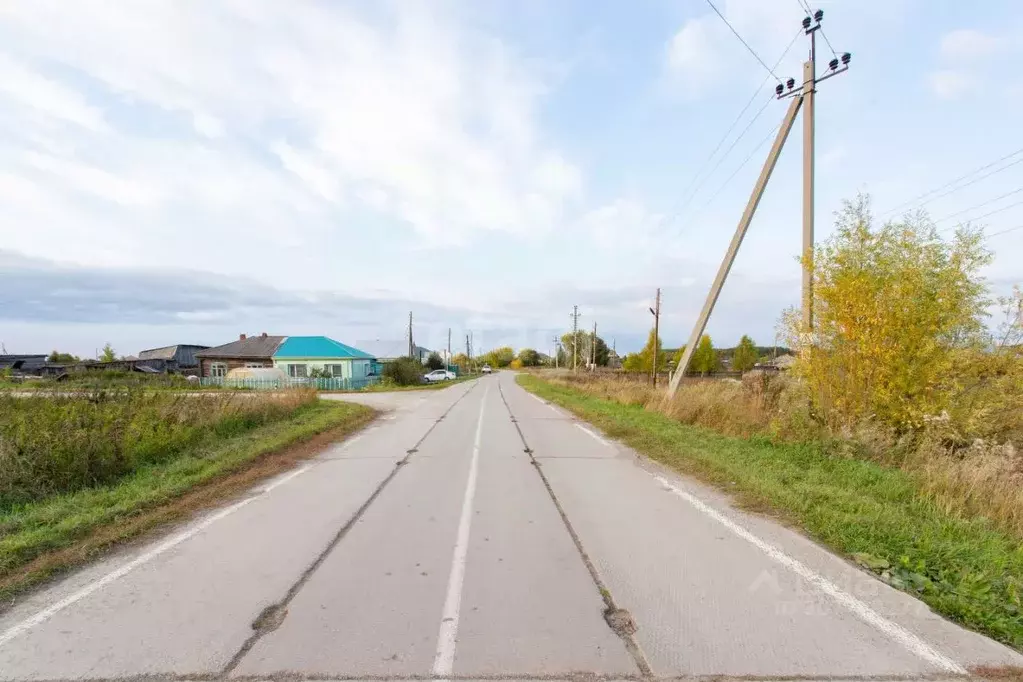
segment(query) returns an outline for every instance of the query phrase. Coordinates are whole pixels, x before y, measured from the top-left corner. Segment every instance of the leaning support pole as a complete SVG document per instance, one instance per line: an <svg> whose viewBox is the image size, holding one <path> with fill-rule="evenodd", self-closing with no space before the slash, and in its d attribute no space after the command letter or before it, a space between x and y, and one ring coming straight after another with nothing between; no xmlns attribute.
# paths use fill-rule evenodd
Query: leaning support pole
<svg viewBox="0 0 1023 682"><path fill-rule="evenodd" d="M701 337L718 298L723 284L733 264L735 257L757 208L767 184L793 125L802 103L802 96L794 96L791 103L742 216L727 252L722 262L699 317L690 336L683 355L669 385L666 397L669 399L675 395Z"/></svg>

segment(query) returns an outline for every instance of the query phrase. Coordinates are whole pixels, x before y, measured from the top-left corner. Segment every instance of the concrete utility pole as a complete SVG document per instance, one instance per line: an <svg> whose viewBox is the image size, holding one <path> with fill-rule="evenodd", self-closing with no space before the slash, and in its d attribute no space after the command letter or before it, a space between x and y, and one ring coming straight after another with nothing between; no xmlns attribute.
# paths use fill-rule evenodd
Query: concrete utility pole
<svg viewBox="0 0 1023 682"><path fill-rule="evenodd" d="M803 205L802 256L804 260L802 271L802 323L806 333L812 333L813 321L812 299L813 271L810 265L813 256L814 240L814 143L815 119L814 115L815 73L815 29L810 34L811 39L810 58L804 65L803 96Z"/></svg>
<svg viewBox="0 0 1023 682"><path fill-rule="evenodd" d="M789 78L784 85L779 83L775 89L778 99L791 97L792 100L723 260L669 387L667 398L675 394L703 332L741 244L785 143L801 107L805 105L803 136L804 149L803 164L803 230L802 245L804 258L812 254L814 243L814 97L816 84L847 70L852 55L845 53L830 60L828 73L817 79L815 73L815 34L819 29L824 11L816 10L813 15L804 18L802 24L804 31L810 38L810 58L804 65L804 79L801 87L795 90L795 79ZM812 264L808 258L803 264L802 279L802 321L806 334L812 333L813 316L812 311Z"/></svg>
<svg viewBox="0 0 1023 682"><path fill-rule="evenodd" d="M649 309L654 318L654 342L652 364L652 385L656 388L657 382L657 369L659 358L659 322L661 302L661 289L657 287L655 303L655 307Z"/></svg>
<svg viewBox="0 0 1023 682"><path fill-rule="evenodd" d="M576 304L573 308L573 312L571 316L573 320L573 337L572 341L573 345L573 351L572 370L575 371L577 366L578 317L579 319L578 307Z"/></svg>
<svg viewBox="0 0 1023 682"><path fill-rule="evenodd" d="M594 321L593 330L591 334L591 338L590 367L591 371L595 370L596 362L596 344L595 346L597 325Z"/></svg>
<svg viewBox="0 0 1023 682"><path fill-rule="evenodd" d="M447 355L446 362L446 366L450 367L451 363L452 352L451 349L451 328L449 328L448 331Z"/></svg>
<svg viewBox="0 0 1023 682"><path fill-rule="evenodd" d="M559 365L560 345L560 341L559 337L555 335L553 339L554 343L554 350L555 368L557 369Z"/></svg>
<svg viewBox="0 0 1023 682"><path fill-rule="evenodd" d="M414 349L413 343L412 328L412 310L409 314L408 331L408 338L409 342L408 351L408 355L410 359L414 357L413 349Z"/></svg>

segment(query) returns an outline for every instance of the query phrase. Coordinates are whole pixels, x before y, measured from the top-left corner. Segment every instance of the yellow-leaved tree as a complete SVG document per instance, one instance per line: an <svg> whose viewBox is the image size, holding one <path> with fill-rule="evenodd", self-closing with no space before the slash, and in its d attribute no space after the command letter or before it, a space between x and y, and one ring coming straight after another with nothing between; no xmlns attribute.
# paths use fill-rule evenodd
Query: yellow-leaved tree
<svg viewBox="0 0 1023 682"><path fill-rule="evenodd" d="M839 212L834 234L808 255L813 268L815 322L812 335L802 328L799 312L791 309L783 315L782 331L799 356L793 370L806 386L814 411L831 425L849 424L864 419L875 419L900 429L920 427L926 417L941 415L956 392L957 363L987 342L984 321L989 300L980 269L990 262L991 254L984 248L979 231L961 228L944 240L930 220L922 214L874 227L868 197L862 195Z"/></svg>

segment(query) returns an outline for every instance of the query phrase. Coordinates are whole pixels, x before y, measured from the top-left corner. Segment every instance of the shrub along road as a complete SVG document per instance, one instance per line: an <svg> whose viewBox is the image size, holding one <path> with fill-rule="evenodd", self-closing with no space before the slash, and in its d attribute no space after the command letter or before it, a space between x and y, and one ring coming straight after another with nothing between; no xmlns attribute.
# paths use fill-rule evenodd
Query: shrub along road
<svg viewBox="0 0 1023 682"><path fill-rule="evenodd" d="M145 675L385 678L557 678L589 673L615 678L693 676L934 678L981 666L1019 665L1023 658L1007 648L937 617L923 605L768 519L738 512L720 494L654 466L574 417L521 389L508 372L425 394L402 393L390 398L391 412L361 435L324 451L316 459L152 544L100 562L24 600L0 616L0 679L120 679ZM382 407L385 394L352 397Z"/></svg>

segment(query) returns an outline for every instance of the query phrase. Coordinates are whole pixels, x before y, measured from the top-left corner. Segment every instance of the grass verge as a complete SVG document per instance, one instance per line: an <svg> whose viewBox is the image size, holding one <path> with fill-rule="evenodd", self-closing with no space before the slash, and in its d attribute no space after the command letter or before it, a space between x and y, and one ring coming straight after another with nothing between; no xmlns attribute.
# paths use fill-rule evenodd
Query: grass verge
<svg viewBox="0 0 1023 682"><path fill-rule="evenodd" d="M292 416L192 451L166 462L143 467L114 484L40 500L0 514L0 601L9 601L14 595L64 570L90 561L116 544L140 536L160 526L184 519L198 510L220 505L261 480L280 473L329 444L366 425L374 416L373 409L346 402L320 401L296 410Z"/></svg>
<svg viewBox="0 0 1023 682"><path fill-rule="evenodd" d="M466 376L442 382L432 383L427 383L404 386L393 384L382 384L384 383L373 384L362 389L352 390L342 390L334 391L330 390L318 391L318 393L339 393L343 394L352 393L391 392L440 390L464 382L474 379L479 378L478 376Z"/></svg>
<svg viewBox="0 0 1023 682"><path fill-rule="evenodd" d="M1023 651L1023 549L1016 540L984 518L967 519L949 514L924 497L910 474L865 461L833 456L817 444L778 443L762 436L747 438L725 436L706 428L687 425L658 412L597 397L529 375L516 378L524 388L567 409L654 460L734 493L741 506L772 513L838 552L849 557L890 584L917 596L942 615Z"/></svg>

